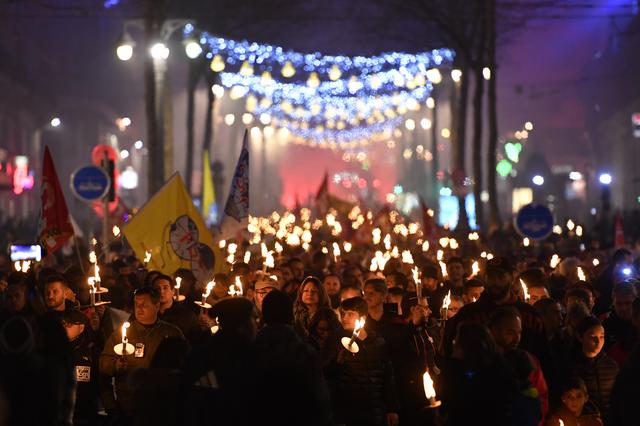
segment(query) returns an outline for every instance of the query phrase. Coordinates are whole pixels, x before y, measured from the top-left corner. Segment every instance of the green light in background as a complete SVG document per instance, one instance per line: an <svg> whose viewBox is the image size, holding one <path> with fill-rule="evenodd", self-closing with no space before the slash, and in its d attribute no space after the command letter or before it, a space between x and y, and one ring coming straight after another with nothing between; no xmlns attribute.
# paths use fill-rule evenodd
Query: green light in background
<svg viewBox="0 0 640 426"><path fill-rule="evenodd" d="M504 177L508 176L511 172L513 168L512 164L507 160L503 158L496 166L496 170L500 176Z"/></svg>

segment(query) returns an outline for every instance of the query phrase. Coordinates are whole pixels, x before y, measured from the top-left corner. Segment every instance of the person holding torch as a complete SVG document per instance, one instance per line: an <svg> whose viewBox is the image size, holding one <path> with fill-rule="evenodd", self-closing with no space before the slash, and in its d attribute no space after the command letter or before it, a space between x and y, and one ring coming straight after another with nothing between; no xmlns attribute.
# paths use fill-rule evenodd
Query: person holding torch
<svg viewBox="0 0 640 426"><path fill-rule="evenodd" d="M160 296L156 290L150 287L144 287L134 292L135 318L126 332L126 341L134 347L134 353L130 355L118 355L114 348L123 341L123 333L120 328L116 329L108 339L100 356L99 363L100 372L103 376L115 378L115 391L106 387L102 390L102 396L104 407L111 418L119 424L125 424L133 418L136 408L134 399L128 384L128 380L131 373L138 368L148 368L158 347L167 337L174 337L185 338L179 328L158 318L160 307Z"/></svg>
<svg viewBox="0 0 640 426"><path fill-rule="evenodd" d="M325 360L325 371L330 387L335 421L339 424L398 425L399 420L398 411L399 405L393 368L387 353L386 345L383 338L375 333L364 328L355 330L357 320L360 325L368 312L366 301L359 296L341 301L340 318L343 329L332 342L332 349ZM352 339L356 333L355 341L359 350L355 353L343 347L342 338Z"/></svg>

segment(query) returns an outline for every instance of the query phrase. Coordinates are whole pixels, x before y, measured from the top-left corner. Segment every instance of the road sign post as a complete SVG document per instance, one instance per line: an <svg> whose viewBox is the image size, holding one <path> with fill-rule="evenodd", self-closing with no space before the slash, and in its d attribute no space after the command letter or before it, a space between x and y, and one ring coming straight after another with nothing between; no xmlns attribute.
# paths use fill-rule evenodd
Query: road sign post
<svg viewBox="0 0 640 426"><path fill-rule="evenodd" d="M554 224L554 218L552 212L546 206L539 204L527 204L520 209L517 214L515 220L516 229L524 237L534 240L539 240L547 237L552 232Z"/></svg>

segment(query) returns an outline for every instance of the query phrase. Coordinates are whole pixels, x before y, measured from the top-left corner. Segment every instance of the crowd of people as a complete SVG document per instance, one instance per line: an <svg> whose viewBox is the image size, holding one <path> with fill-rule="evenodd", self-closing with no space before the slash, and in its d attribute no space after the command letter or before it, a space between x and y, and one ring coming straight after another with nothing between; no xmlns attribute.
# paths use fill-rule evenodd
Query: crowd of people
<svg viewBox="0 0 640 426"><path fill-rule="evenodd" d="M634 391L640 371L640 303L635 254L628 249L606 250L576 232L574 225L538 244L503 230L485 238L477 234L454 235L438 229L429 232L392 211L383 222L376 223L372 215L359 215L357 221L338 215L309 227L290 219L281 229L291 234L298 225L310 233L303 240L264 232L260 241L221 242L220 247L228 251L227 270L211 276L211 283L197 282L190 270L156 271L134 256L124 240L113 243L99 258L101 286L109 291L91 295L87 281L94 273L86 250L64 259L50 257L39 263L0 264L0 425L238 425L261 424L298 425L635 425L640 423ZM277 244L272 264L262 257L260 243ZM361 223L360 233L336 232ZM270 218L274 230L282 220L280 215Z"/></svg>

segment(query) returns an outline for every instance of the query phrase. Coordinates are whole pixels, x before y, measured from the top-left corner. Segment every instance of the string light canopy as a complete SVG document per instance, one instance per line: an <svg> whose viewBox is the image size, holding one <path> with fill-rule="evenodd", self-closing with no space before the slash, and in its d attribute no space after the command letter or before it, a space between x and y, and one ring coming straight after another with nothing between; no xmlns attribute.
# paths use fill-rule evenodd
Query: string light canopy
<svg viewBox="0 0 640 426"><path fill-rule="evenodd" d="M389 133L403 122L401 116L407 112L418 110L430 96L434 85L442 80L439 68L451 68L455 54L451 49L438 49L414 54L398 52L390 52L375 56L335 56L318 53L300 53L277 46L246 41L232 40L197 31L190 23L183 28L185 36L200 43L212 71L219 73L220 83L232 99L246 98L246 109L264 124L286 128L297 138L311 139L316 144L330 145L345 144L354 141L364 142Z"/></svg>

